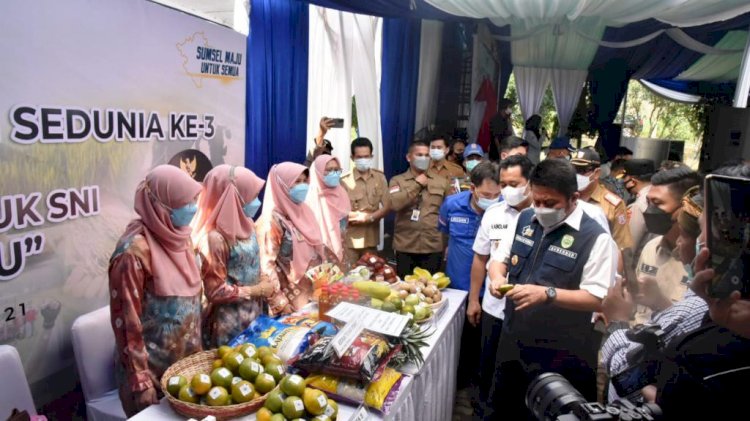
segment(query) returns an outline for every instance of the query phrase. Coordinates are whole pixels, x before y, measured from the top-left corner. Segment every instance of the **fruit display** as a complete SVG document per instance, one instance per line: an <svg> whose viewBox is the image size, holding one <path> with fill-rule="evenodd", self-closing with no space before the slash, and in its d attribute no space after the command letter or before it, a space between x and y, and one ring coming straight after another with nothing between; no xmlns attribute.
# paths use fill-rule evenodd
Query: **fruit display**
<svg viewBox="0 0 750 421"><path fill-rule="evenodd" d="M313 286L313 299L318 299L321 293L323 286L331 284L340 281L344 276L340 268L334 264L330 263L324 263L308 270L305 275L311 282Z"/></svg>
<svg viewBox="0 0 750 421"><path fill-rule="evenodd" d="M210 372L202 372L195 374L190 378L179 374L170 376L166 381L168 393L173 397L184 402L215 407L220 407L246 403L260 397L273 390L286 373L286 367L279 357L268 347L257 348L251 344L243 344L235 347L221 346L215 352L215 359Z"/></svg>
<svg viewBox="0 0 750 421"><path fill-rule="evenodd" d="M379 278L382 277L382 280L389 283L394 283L398 281L398 278L395 269L386 263L385 259L373 253L367 252L355 263L359 266L363 266L367 268L372 276L364 278L362 280L367 280L371 279L380 280Z"/></svg>
<svg viewBox="0 0 750 421"><path fill-rule="evenodd" d="M357 281L351 285L361 293L371 298L374 298L382 300L386 298L391 295L391 288L388 284L371 281Z"/></svg>
<svg viewBox="0 0 750 421"><path fill-rule="evenodd" d="M421 348L429 346L426 341L435 331L435 329L422 325L408 325L404 330L399 337L390 339L391 344L395 346L400 346L400 352L393 356L389 364L390 366L398 368L409 363L419 367L424 363L424 360Z"/></svg>
<svg viewBox="0 0 750 421"><path fill-rule="evenodd" d="M318 304L319 306L319 318L324 321L331 322L331 319L325 314L331 309L341 302L345 302L360 303L360 291L359 289L341 282L324 286L322 289Z"/></svg>
<svg viewBox="0 0 750 421"><path fill-rule="evenodd" d="M269 393L263 407L258 410L255 417L259 421L268 421L304 419L318 421L331 421L336 420L338 413L338 404L329 398L322 390L306 387L305 379L298 375L286 375L279 383L279 388Z"/></svg>
<svg viewBox="0 0 750 421"><path fill-rule="evenodd" d="M430 274L427 270L417 267L413 271L413 275L408 275L404 277L404 281L409 282L413 282L418 281L425 285L429 284L434 283L437 288L441 290L447 288L450 284L450 278L441 272L437 272L434 274Z"/></svg>

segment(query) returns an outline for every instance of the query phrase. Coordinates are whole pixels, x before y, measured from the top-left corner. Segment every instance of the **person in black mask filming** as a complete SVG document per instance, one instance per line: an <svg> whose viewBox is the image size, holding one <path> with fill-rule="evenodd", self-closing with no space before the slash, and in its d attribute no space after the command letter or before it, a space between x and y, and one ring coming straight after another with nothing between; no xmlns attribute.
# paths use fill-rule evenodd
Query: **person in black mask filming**
<svg viewBox="0 0 750 421"><path fill-rule="evenodd" d="M750 275L747 263L750 243L750 164L737 164L719 169L714 173L736 178L724 184L732 191L726 195L716 194L719 189L712 189L712 180L708 177L704 190L706 197L706 232L707 246L701 250L695 261L695 275L690 288L707 302L710 317L703 326L692 332L671 341L659 370L656 403L662 407L666 420L706 419L725 420L747 418L746 400L750 374ZM737 246L732 253L726 253L725 239ZM729 269L720 264L721 259L733 260L733 267ZM721 233L725 220L730 220L731 232ZM730 288L724 289L723 281L729 281Z"/></svg>
<svg viewBox="0 0 750 421"><path fill-rule="evenodd" d="M592 312L601 310L601 300L615 276L618 252L616 244L600 225L584 213L577 205L578 196L575 170L569 162L561 160L547 160L538 164L531 173L530 181L533 209L524 210L519 216L517 227L510 238L501 240L501 272L491 280L490 293L497 297L507 296L504 327L497 354L500 369L496 372L494 401L503 406L496 411L508 420L523 420L530 415L524 404L524 393L531 380L540 373L554 371L564 376L590 401L596 397L595 366L599 343L592 331Z"/></svg>

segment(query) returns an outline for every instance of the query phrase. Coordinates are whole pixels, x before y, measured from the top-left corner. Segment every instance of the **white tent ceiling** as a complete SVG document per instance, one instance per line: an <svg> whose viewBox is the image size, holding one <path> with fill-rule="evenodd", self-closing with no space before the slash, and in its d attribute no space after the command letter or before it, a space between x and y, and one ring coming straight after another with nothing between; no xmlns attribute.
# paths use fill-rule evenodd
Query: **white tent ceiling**
<svg viewBox="0 0 750 421"><path fill-rule="evenodd" d="M186 12L231 28L240 33L247 34L249 26L248 14L249 6L249 0L150 0L185 12Z"/></svg>

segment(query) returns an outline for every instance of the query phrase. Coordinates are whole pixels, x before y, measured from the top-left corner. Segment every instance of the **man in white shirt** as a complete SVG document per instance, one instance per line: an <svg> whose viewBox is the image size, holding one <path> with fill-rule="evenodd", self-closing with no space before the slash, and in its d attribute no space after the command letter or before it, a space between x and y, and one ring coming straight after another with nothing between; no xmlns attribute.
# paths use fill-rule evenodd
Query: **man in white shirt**
<svg viewBox="0 0 750 421"><path fill-rule="evenodd" d="M503 328L496 358L500 368L496 374L493 401L506 419L525 419L529 414L524 402L524 395L530 382L541 373L553 371L565 376L588 401L596 399L596 385L595 372L600 339L592 330L591 312L601 311L601 301L615 277L617 265L617 247L611 236L579 207L575 170L568 162L561 160L545 160L535 167L529 178L534 208L524 210L519 214L512 242L501 240L499 261L491 261L489 269L491 281L490 293L499 298L507 296ZM515 286L505 295L500 289L507 283Z"/></svg>
<svg viewBox="0 0 750 421"><path fill-rule="evenodd" d="M483 418L491 418L491 407L486 405L495 369L495 357L502 327L505 299L492 296L489 292L489 280L485 281L487 272L486 268L490 254L498 250L502 238L515 231L516 220L520 212L530 206L528 178L533 166L530 160L522 155L513 155L500 162L500 185L502 192L503 201L489 207L483 217L473 245L474 254L471 271L471 282L467 314L467 320L474 325L478 325L481 318L481 332L482 338L481 347L479 393L479 409ZM485 294L480 297L482 288Z"/></svg>

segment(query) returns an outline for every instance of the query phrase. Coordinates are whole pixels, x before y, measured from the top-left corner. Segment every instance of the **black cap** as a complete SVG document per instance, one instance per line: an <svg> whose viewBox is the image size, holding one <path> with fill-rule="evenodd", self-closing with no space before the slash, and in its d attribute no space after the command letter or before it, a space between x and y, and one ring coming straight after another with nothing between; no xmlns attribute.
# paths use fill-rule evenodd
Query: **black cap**
<svg viewBox="0 0 750 421"><path fill-rule="evenodd" d="M578 150L572 154L571 162L574 166L583 167L599 167L601 164L601 160L600 155L592 148L589 147Z"/></svg>
<svg viewBox="0 0 750 421"><path fill-rule="evenodd" d="M648 178L655 173L655 164L653 160L647 159L632 159L626 161L624 165L624 171L619 178L622 178L628 175L633 176L637 178Z"/></svg>

